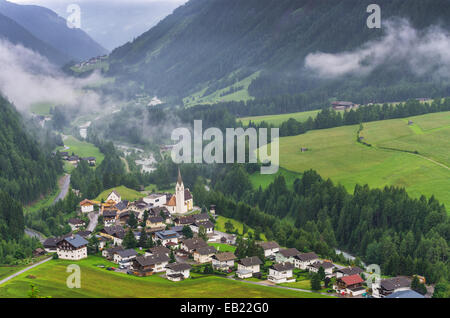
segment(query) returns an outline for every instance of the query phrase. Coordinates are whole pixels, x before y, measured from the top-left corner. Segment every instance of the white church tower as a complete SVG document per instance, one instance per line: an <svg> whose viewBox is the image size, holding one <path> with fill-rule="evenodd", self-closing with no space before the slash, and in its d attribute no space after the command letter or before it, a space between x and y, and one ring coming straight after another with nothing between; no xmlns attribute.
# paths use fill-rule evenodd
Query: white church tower
<svg viewBox="0 0 450 318"><path fill-rule="evenodd" d="M187 208L185 205L185 194L184 185L181 176L180 170L178 167L178 178L176 186L176 213L179 214L185 213L187 212Z"/></svg>

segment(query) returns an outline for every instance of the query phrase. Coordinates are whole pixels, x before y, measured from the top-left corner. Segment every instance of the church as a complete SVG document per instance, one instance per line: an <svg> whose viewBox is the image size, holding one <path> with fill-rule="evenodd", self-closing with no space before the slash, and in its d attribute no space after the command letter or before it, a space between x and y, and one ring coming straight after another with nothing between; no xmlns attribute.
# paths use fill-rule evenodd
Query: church
<svg viewBox="0 0 450 318"><path fill-rule="evenodd" d="M184 188L184 186L179 168L178 171L178 177L176 185L175 193L166 205L166 206L170 213L179 214L185 214L193 210L193 199L192 195L189 190Z"/></svg>

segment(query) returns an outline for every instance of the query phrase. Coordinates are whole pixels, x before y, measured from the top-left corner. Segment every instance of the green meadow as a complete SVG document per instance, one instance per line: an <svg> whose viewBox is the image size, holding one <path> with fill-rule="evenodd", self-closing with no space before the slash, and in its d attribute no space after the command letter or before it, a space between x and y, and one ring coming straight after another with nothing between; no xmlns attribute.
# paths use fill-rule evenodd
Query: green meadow
<svg viewBox="0 0 450 318"><path fill-rule="evenodd" d="M327 297L319 294L255 285L214 276L198 276L194 279L190 279L180 282L171 282L158 275L142 278L114 272L110 272L103 268L96 267L99 265L112 266L110 262L95 256L90 256L88 259L76 262L59 260L52 260L17 277L0 286L0 298L28 297L31 283L40 290L40 297L65 298L126 298L130 297L149 298L189 298L207 298L211 297L222 298L308 298ZM66 272L67 266L74 263L79 264L81 271L81 289L71 289L67 287L66 282L70 274Z"/></svg>
<svg viewBox="0 0 450 318"><path fill-rule="evenodd" d="M449 194L450 182L450 112L445 112L408 118L365 123L361 134L365 142L372 144L371 148L357 142L358 125L311 131L303 135L280 138L280 165L288 170L300 172L311 169L318 171L323 177L328 178L345 186L351 193L356 184L368 184L372 187L382 188L387 185L393 185L406 188L407 192L415 198L425 194L428 198L433 195L450 208L450 198ZM307 152L301 153L301 147L309 148ZM407 124L409 120L413 122L412 126ZM419 154L410 153L415 151Z"/></svg>
<svg viewBox="0 0 450 318"><path fill-rule="evenodd" d="M97 201L106 200L106 199L110 193L114 190L118 193L119 193L123 201L124 200L133 201L137 200L146 196L146 195L138 191L131 189L128 188L124 186L120 186L118 187L113 188L103 191L95 200Z"/></svg>
<svg viewBox="0 0 450 318"><path fill-rule="evenodd" d="M83 141L81 141L72 136L68 136L64 141L64 145L70 149L65 150L64 147L58 147L57 150L62 151L69 152L69 155L73 153L81 157L96 157L97 166L98 164L99 166L104 159L104 156L97 147L90 143Z"/></svg>
<svg viewBox="0 0 450 318"><path fill-rule="evenodd" d="M238 120L242 122L245 126L249 124L250 121L255 124L259 124L264 121L270 124L278 126L292 118L300 122L306 122L310 117L314 119L321 110L315 110L313 111L302 112L274 115L256 116L239 118Z"/></svg>
<svg viewBox="0 0 450 318"><path fill-rule="evenodd" d="M237 230L239 234L243 235L243 223L233 219L224 217L219 215L216 220L215 229L216 230L222 232L226 232L225 224L229 221L233 224L235 230ZM264 234L262 232L261 234L261 238L265 241L267 240ZM254 232L254 231L250 226L248 232L255 233ZM247 233L243 236L247 237L248 235L247 234L249 233Z"/></svg>
<svg viewBox="0 0 450 318"><path fill-rule="evenodd" d="M274 180L278 176L282 175L285 178L288 188L292 190L295 179L300 178L301 174L296 172L292 172L282 168L275 174L261 174L260 172L256 172L250 175L250 180L254 188L257 189L261 186L263 190L267 188Z"/></svg>

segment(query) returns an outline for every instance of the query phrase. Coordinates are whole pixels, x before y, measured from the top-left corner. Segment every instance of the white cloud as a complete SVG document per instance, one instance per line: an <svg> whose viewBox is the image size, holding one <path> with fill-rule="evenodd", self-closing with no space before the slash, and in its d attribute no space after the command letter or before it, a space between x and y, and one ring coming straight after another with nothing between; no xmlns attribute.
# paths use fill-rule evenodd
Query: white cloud
<svg viewBox="0 0 450 318"><path fill-rule="evenodd" d="M404 20L397 20L386 23L386 31L383 37L375 41L368 42L356 50L332 54L320 52L313 53L308 55L305 60L305 66L319 76L326 78L334 78L351 74L364 75L368 74L377 67L387 62L406 62L412 71L418 75L432 74L434 76L450 79L450 38L450 34L444 30L438 27L431 27L423 31L419 31L413 28L410 23Z"/></svg>

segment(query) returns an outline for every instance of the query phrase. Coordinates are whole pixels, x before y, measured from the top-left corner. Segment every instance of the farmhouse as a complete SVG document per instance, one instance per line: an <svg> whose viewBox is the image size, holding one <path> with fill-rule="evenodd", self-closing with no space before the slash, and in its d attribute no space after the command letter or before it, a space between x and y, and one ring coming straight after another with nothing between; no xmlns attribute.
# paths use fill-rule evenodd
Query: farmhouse
<svg viewBox="0 0 450 318"><path fill-rule="evenodd" d="M364 280L362 279L360 275L356 274L355 275L345 276L337 279L336 285L334 285L334 288L338 293L345 294L352 296L356 296L361 295L366 291L365 287L363 287Z"/></svg>
<svg viewBox="0 0 450 318"><path fill-rule="evenodd" d="M71 260L78 260L82 259L87 258L87 249L88 241L78 235L74 235L68 237L57 243L57 254L60 259Z"/></svg>
<svg viewBox="0 0 450 318"><path fill-rule="evenodd" d="M87 224L83 221L79 219L75 218L70 218L68 222L70 227L71 227L71 230L74 231L78 230L86 225Z"/></svg>
<svg viewBox="0 0 450 318"><path fill-rule="evenodd" d="M313 252L309 252L311 253L296 254L298 255L294 256L294 263L295 267L304 270L306 270L308 266L319 261L319 259L317 255Z"/></svg>
<svg viewBox="0 0 450 318"><path fill-rule="evenodd" d="M293 264L289 262L285 263L279 263L272 265L269 269L269 273L268 280L276 284L284 283L295 282L295 278L293 278L293 269L295 268Z"/></svg>
<svg viewBox="0 0 450 318"><path fill-rule="evenodd" d="M181 245L181 249L182 249L189 253L193 253L196 249L204 247L207 247L208 245L203 239L199 238L190 238L192 239L187 239L183 241Z"/></svg>
<svg viewBox="0 0 450 318"><path fill-rule="evenodd" d="M96 165L96 158L94 157L84 157L86 158L81 158L82 161L86 161L89 165L89 166L93 166L92 167Z"/></svg>
<svg viewBox="0 0 450 318"><path fill-rule="evenodd" d="M192 267L188 264L184 263L171 263L173 264L168 264L166 267L166 276L169 280L174 281L180 281L186 279L190 277L190 271Z"/></svg>
<svg viewBox="0 0 450 318"><path fill-rule="evenodd" d="M115 190L113 190L108 196L106 200L106 202L111 201L115 202L115 204L116 204L122 201L121 198L120 194Z"/></svg>
<svg viewBox="0 0 450 318"><path fill-rule="evenodd" d="M134 274L138 276L148 276L154 273L162 272L166 271L166 267L170 259L169 257L163 254L157 254L159 255L147 256L139 256L134 259L132 265L132 269Z"/></svg>
<svg viewBox="0 0 450 318"><path fill-rule="evenodd" d="M229 252L225 252L223 253L219 253L215 254L212 258L212 265L214 269L226 271L227 270L234 267L236 256L233 253Z"/></svg>
<svg viewBox="0 0 450 318"><path fill-rule="evenodd" d="M334 101L336 102L332 102L332 107L333 109L338 111L343 110L347 110L351 109L355 107L355 104L351 102L341 101Z"/></svg>
<svg viewBox="0 0 450 318"><path fill-rule="evenodd" d="M89 213L94 211L94 207L99 204L99 202L93 201L86 199L81 202L80 201L81 212L84 213Z"/></svg>
<svg viewBox="0 0 450 318"><path fill-rule="evenodd" d="M260 265L263 264L261 260L256 256L252 257L249 257L241 259L238 263L238 271L235 273L237 274L239 278L243 279L252 277L255 274L259 274L260 272Z"/></svg>
<svg viewBox="0 0 450 318"><path fill-rule="evenodd" d="M292 264L296 263L294 261L294 257L299 254L299 251L297 249L293 248L289 248L289 249L280 250L275 256L276 256L276 262L279 263L291 262Z"/></svg>
<svg viewBox="0 0 450 318"><path fill-rule="evenodd" d="M201 247L196 249L193 254L194 261L201 264L210 262L212 261L212 257L217 251L215 247L213 246L208 246L204 247Z"/></svg>
<svg viewBox="0 0 450 318"><path fill-rule="evenodd" d="M104 226L107 227L112 226L116 224L117 214L117 210L104 210L103 212L103 216Z"/></svg>
<svg viewBox="0 0 450 318"><path fill-rule="evenodd" d="M131 265L132 261L132 260L136 258L138 254L134 249L129 249L125 250L122 250L116 251L113 257L114 262L120 265L121 266L129 267Z"/></svg>
<svg viewBox="0 0 450 318"><path fill-rule="evenodd" d="M280 248L278 244L277 243L272 241L273 242L260 242L259 244L264 251L264 256L267 257L274 257L275 255L275 253L279 252Z"/></svg>

